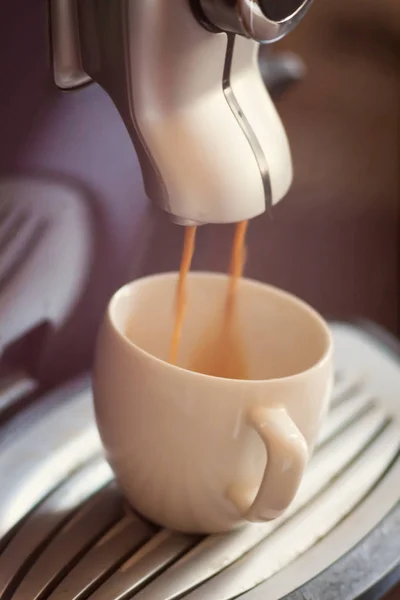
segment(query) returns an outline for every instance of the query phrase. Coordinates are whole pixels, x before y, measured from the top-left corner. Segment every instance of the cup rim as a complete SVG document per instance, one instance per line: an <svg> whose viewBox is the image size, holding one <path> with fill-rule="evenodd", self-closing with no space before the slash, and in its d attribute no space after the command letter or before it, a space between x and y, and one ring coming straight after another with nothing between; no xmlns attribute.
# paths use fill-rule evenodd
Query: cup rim
<svg viewBox="0 0 400 600"><path fill-rule="evenodd" d="M266 379L236 379L220 377L196 372L177 365L172 364L165 360L159 358L142 348L127 337L115 323L113 312L118 301L125 294L129 294L130 290L138 285L144 285L155 280L162 280L177 279L180 273L176 271L158 273L140 277L120 287L111 297L106 312L106 318L122 343L133 349L140 355L165 368L169 368L174 372L213 381L247 385L271 382L287 381L297 378L305 377L322 366L331 357L333 350L333 336L329 325L316 309L294 294L278 287L252 278L242 277L240 282L252 287L262 289L291 302L304 311L317 322L324 336L325 348L320 358L310 367L302 371L285 376ZM224 273L201 271L191 271L188 275L188 279L217 279L225 281L229 281L229 275Z"/></svg>

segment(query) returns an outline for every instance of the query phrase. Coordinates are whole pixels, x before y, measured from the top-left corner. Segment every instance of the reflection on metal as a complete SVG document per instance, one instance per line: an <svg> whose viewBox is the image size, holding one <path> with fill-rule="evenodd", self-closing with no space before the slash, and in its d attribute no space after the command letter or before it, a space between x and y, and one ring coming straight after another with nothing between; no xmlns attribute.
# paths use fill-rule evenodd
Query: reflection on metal
<svg viewBox="0 0 400 600"><path fill-rule="evenodd" d="M233 1L209 0L191 0L197 15L203 13L203 24L214 30L238 34L262 43L272 43L286 36L300 21L311 6L312 0L237 0Z"/></svg>
<svg viewBox="0 0 400 600"><path fill-rule="evenodd" d="M67 479L53 492L28 516L4 551L0 558L0 598L14 586L25 566L38 554L38 550L58 531L60 527L70 519L74 513L88 498L112 480L112 473L104 459L99 458L90 462Z"/></svg>
<svg viewBox="0 0 400 600"><path fill-rule="evenodd" d="M87 84L91 82L91 78L85 73L82 66L80 40L78 23L77 0L50 0L50 25L53 66L55 83L61 90L69 90L77 88Z"/></svg>
<svg viewBox="0 0 400 600"><path fill-rule="evenodd" d="M87 380L75 383L72 388L64 389L59 395L72 393L71 401L59 403L57 397L46 398L41 405L36 405L19 415L0 431L0 472L4 483L0 496L0 541L27 514L54 489L74 471L101 452L101 446L93 415L90 392Z"/></svg>

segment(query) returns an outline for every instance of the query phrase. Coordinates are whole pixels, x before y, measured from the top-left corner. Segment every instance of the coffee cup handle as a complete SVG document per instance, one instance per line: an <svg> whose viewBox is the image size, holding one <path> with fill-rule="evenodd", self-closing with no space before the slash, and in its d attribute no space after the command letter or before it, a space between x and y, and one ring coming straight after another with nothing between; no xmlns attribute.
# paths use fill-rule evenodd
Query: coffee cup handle
<svg viewBox="0 0 400 600"><path fill-rule="evenodd" d="M249 490L239 486L232 487L229 493L229 497L233 502L247 521L267 521L279 517L291 503L301 482L308 458L308 446L303 436L283 406L275 407L267 407L257 406L251 408L248 414L249 425L255 429L264 443L267 451L267 462L262 481L255 499L249 508L248 494Z"/></svg>

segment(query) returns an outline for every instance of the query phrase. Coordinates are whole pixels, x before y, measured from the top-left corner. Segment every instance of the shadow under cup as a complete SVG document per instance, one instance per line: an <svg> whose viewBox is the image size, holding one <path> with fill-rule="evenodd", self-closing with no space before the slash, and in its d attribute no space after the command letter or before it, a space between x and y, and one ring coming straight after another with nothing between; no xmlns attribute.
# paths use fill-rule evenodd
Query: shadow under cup
<svg viewBox="0 0 400 600"><path fill-rule="evenodd" d="M278 379L292 376L306 371L321 362L329 351L331 340L329 328L317 312L301 300L277 288L248 279L242 279L239 284L232 326L247 362L248 380ZM173 273L147 277L127 285L116 294L111 302L109 314L114 327L128 342L156 358L167 362L173 333L178 275ZM191 272L187 280L187 304L177 364L183 368L188 368L195 353L204 338L221 328L225 311L229 279L227 275Z"/></svg>

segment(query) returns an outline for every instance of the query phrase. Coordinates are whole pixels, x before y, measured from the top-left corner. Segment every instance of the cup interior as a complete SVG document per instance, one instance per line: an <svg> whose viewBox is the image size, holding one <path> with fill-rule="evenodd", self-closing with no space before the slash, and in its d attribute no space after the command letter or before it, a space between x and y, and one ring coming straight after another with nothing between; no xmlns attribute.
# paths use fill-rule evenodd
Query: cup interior
<svg viewBox="0 0 400 600"><path fill-rule="evenodd" d="M330 348L330 333L327 324L312 308L297 298L279 289L247 279L242 279L239 284L234 322L235 334L243 350L248 366L248 379L260 380L289 377L308 370L324 359ZM116 294L110 303L109 316L113 325L127 343L163 361L167 362L174 323L177 274L167 274L144 278L127 285ZM182 368L188 368L192 356L204 338L220 328L224 314L229 278L225 275L191 272L187 278L187 305L178 363Z"/></svg>

